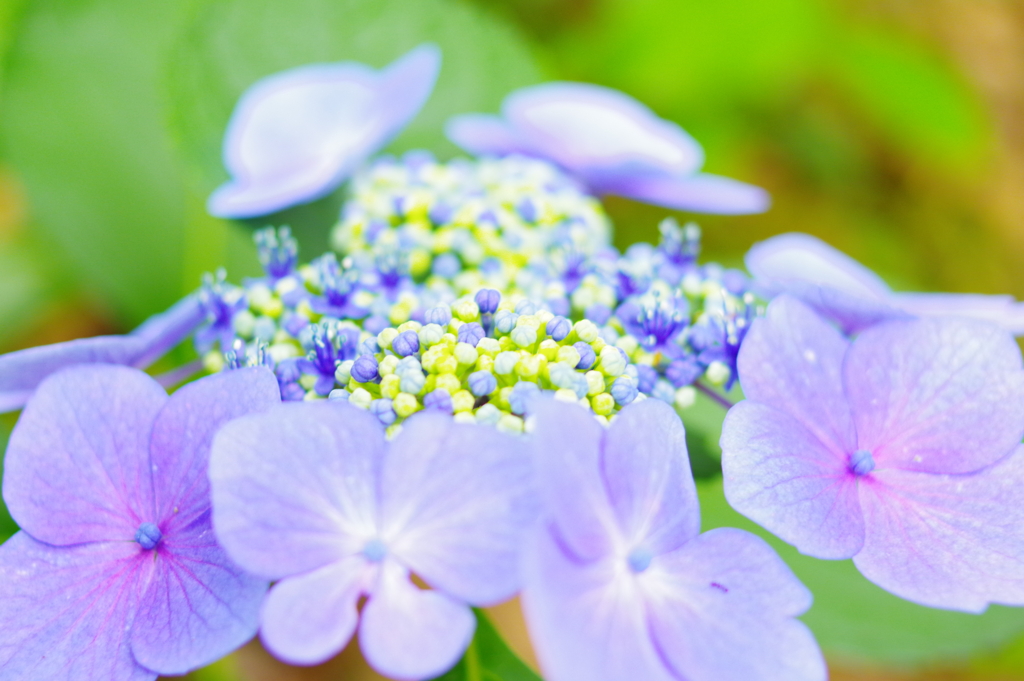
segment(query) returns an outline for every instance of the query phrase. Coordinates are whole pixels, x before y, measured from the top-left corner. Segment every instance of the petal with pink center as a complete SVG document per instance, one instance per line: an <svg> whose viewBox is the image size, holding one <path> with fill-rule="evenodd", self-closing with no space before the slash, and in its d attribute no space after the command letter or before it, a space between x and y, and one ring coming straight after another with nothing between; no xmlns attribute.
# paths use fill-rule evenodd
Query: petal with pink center
<svg viewBox="0 0 1024 681"><path fill-rule="evenodd" d="M859 448L870 452L879 467L894 467L938 473L964 473L980 469L1004 457L1024 436L1024 371L1020 351L1011 335L992 324L956 318L930 318L903 322L892 322L866 330L852 345L843 369L844 383L856 425Z"/></svg>
<svg viewBox="0 0 1024 681"><path fill-rule="evenodd" d="M860 550L864 540L864 522L858 498L858 479L849 469L847 458L827 448L799 422L785 412L748 400L735 405L726 416L721 438L724 491L731 506L808 555L828 559L850 558Z"/></svg>

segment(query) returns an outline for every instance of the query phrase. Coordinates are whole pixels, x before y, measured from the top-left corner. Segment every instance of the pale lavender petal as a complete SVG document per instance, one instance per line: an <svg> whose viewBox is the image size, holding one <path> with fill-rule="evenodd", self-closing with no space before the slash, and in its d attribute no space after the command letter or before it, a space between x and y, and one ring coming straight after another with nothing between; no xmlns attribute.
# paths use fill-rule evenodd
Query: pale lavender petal
<svg viewBox="0 0 1024 681"><path fill-rule="evenodd" d="M337 402L281 404L264 413L245 416L226 424L215 437L211 451L210 474L215 530L222 545L238 564L253 573L272 579L310 571L362 550L366 542L376 536L377 493L376 482L385 447L383 427L371 413Z"/></svg>
<svg viewBox="0 0 1024 681"><path fill-rule="evenodd" d="M159 384L141 371L125 367L105 365L83 365L63 370L43 382L26 408L11 435L7 450L2 494L17 524L37 539L62 546L90 541L131 541L141 523L154 521L152 480L148 462L149 440L154 418L169 398Z"/></svg>
<svg viewBox="0 0 1024 681"><path fill-rule="evenodd" d="M1011 455L991 467L970 475L943 475L893 470L877 471L861 493L867 528L864 548L853 560L867 578L902 598L933 607L980 612L990 603L1024 605L1024 507L1020 502L1020 492L1024 487L1024 447L1018 447Z"/></svg>
<svg viewBox="0 0 1024 681"><path fill-rule="evenodd" d="M762 188L726 177L701 173L689 175L645 175L637 173L613 177L592 186L593 191L602 194L613 194L660 206L694 212L735 215L766 212L771 204L770 195Z"/></svg>
<svg viewBox="0 0 1024 681"><path fill-rule="evenodd" d="M151 681L157 674L139 666L132 656L126 632L131 625L137 602L139 585L150 563L133 542L87 544L71 547L55 547L35 541L24 532L18 532L0 548L0 667L4 679L28 679L54 681L82 681L88 679L115 679L119 681Z"/></svg>
<svg viewBox="0 0 1024 681"><path fill-rule="evenodd" d="M799 233L790 233L776 236L754 245L748 252L745 259L747 268L761 287L771 295L787 293L802 300L824 316L839 323L847 332L852 333L885 320L907 317L906 313L894 307L890 298L890 289L876 274L858 262L813 236Z"/></svg>
<svg viewBox="0 0 1024 681"><path fill-rule="evenodd" d="M440 65L440 52L436 46L427 44L416 48L379 72L361 64L350 62L303 66L267 77L254 85L241 97L229 124L224 143L224 163L234 179L217 189L209 199L208 210L219 217L249 217L262 215L318 198L335 188L364 160L394 137L419 111L432 91Z"/></svg>
<svg viewBox="0 0 1024 681"><path fill-rule="evenodd" d="M450 598L441 592L421 590L410 581L408 573L394 562L386 561L382 567L380 578L362 612L359 628L360 647L366 659L374 669L388 677L401 681L434 678L451 668L464 653L475 631L476 621L469 607Z"/></svg>
<svg viewBox="0 0 1024 681"><path fill-rule="evenodd" d="M189 296L164 313L151 317L129 335L92 337L25 349L0 356L0 413L22 408L41 381L59 370L78 364L115 364L144 368L175 346L203 322L205 316L196 296Z"/></svg>
<svg viewBox="0 0 1024 681"><path fill-rule="evenodd" d="M995 323L1016 336L1024 335L1024 303L1018 302L1012 295L955 294L933 293L895 293L890 297L893 305L916 316L961 316Z"/></svg>
<svg viewBox="0 0 1024 681"><path fill-rule="evenodd" d="M481 156L502 156L515 153L525 153L526 147L514 131L498 116L482 114L466 114L452 117L447 123L445 129L446 136L458 146L470 153Z"/></svg>
<svg viewBox="0 0 1024 681"><path fill-rule="evenodd" d="M861 334L851 347L844 368L844 380L858 435L858 448L869 451L879 467L895 467L940 473L967 473L998 461L1024 437L1024 373L1020 351L1011 335L994 325L957 318L929 318L905 322L893 322L874 327Z"/></svg>
<svg viewBox="0 0 1024 681"><path fill-rule="evenodd" d="M341 651L352 637L358 621L357 603L365 587L366 578L371 570L362 556L352 556L305 574L287 578L277 583L266 597L260 615L260 634L262 642L270 652L280 659L291 664L309 665L325 661Z"/></svg>
<svg viewBox="0 0 1024 681"><path fill-rule="evenodd" d="M590 412L579 406L552 399L536 410L532 442L538 485L544 506L567 546L580 559L591 559L606 554L610 549L613 536L620 531L600 469L600 453L605 431Z"/></svg>
<svg viewBox="0 0 1024 681"><path fill-rule="evenodd" d="M625 679L642 679L646 681L679 681L665 666L650 638L642 592L623 566L606 559L583 565L564 553L560 545L546 529L539 529L527 547L524 563L524 586L521 599L532 642L546 681L621 681Z"/></svg>
<svg viewBox="0 0 1024 681"><path fill-rule="evenodd" d="M381 537L391 553L432 586L475 605L491 605L511 597L519 587L518 558L523 534L540 512L532 479L532 462L522 440L487 426L454 423L449 415L427 411L408 419L399 435L391 442L381 476Z"/></svg>
<svg viewBox="0 0 1024 681"><path fill-rule="evenodd" d="M675 552L655 558L649 569L638 576L648 607L651 632L659 650L679 677L692 681L824 681L827 677L825 662L810 630L795 618L811 606L812 596L774 551L762 539L741 530L722 528L705 533Z"/></svg>
<svg viewBox="0 0 1024 681"><path fill-rule="evenodd" d="M808 555L826 559L849 559L861 548L864 538L864 522L858 500L856 476L850 471L847 457L826 447L800 423L787 414L768 406L747 400L731 408L723 425L721 444L725 495L731 506Z"/></svg>
<svg viewBox="0 0 1024 681"><path fill-rule="evenodd" d="M632 546L642 545L655 554L671 550L696 536L700 530L700 516L696 490L688 458L683 424L674 409L660 400L646 400L626 406L614 420L604 439L601 464L608 495L627 543Z"/></svg>
<svg viewBox="0 0 1024 681"><path fill-rule="evenodd" d="M769 303L766 317L754 321L741 347L738 359L738 373L745 396L750 400L762 403L789 414L797 420L834 453L845 456L853 452L856 439L854 427L842 386L842 363L849 344L836 330L796 299L783 295Z"/></svg>
<svg viewBox="0 0 1024 681"><path fill-rule="evenodd" d="M229 420L246 414L265 411L280 402L278 382L273 372L263 366L224 372L203 378L184 386L173 394L157 416L153 428L150 451L154 482L155 517L149 520L159 523L163 533L168 536L180 528L186 528L200 515L208 513L210 507L209 486L207 470L214 433Z"/></svg>
<svg viewBox="0 0 1024 681"><path fill-rule="evenodd" d="M181 674L213 662L237 648L254 636L257 630L259 608L269 583L245 573L232 563L214 537L208 513L187 531L165 536L153 560L154 570L149 585L141 599L131 633L131 648L136 660L146 667L162 674Z"/></svg>
<svg viewBox="0 0 1024 681"><path fill-rule="evenodd" d="M582 83L554 82L521 89L507 96L502 111L512 127L536 154L552 160L591 183L610 176L620 177L635 172L676 175L693 173L703 165L703 152L699 144L677 125L659 118L647 107L625 94L605 87Z"/></svg>

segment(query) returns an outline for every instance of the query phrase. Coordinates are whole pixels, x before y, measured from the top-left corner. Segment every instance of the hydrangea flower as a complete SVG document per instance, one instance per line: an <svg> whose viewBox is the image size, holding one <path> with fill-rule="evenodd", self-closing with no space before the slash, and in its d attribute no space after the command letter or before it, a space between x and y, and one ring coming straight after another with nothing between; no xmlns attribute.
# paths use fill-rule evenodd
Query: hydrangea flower
<svg viewBox="0 0 1024 681"><path fill-rule="evenodd" d="M626 678L650 681L809 681L827 678L823 659L810 631L794 618L810 608L811 594L763 540L739 529L717 529L700 534L699 509L681 422L671 408L656 400L645 400L622 410L607 430L579 406L551 401L536 410L533 438L539 485L546 505L546 518L531 538L524 563L523 605L532 640L547 681L619 681Z"/></svg>
<svg viewBox="0 0 1024 681"><path fill-rule="evenodd" d="M747 399L728 412L721 438L726 497L732 506L809 555L826 559L851 559L867 578L896 595L925 605L978 612L991 603L1024 605L1024 512L1018 498L1024 483L1024 454L1019 446L1024 432L1024 376L1020 351L1010 335L992 324L953 318L892 321L868 329L851 342L801 302L784 294L771 303L766 317L755 321L739 354L740 381Z"/></svg>
<svg viewBox="0 0 1024 681"><path fill-rule="evenodd" d="M226 425L214 441L211 468L216 532L229 554L246 569L277 582L268 596L261 613L261 637L270 652L295 665L318 663L341 651L358 627L362 653L376 670L394 679L430 679L456 664L474 633L475 621L469 605L491 605L511 597L519 587L517 563L522 531L535 517L530 461L514 438L487 427L454 423L451 417L434 410L412 417L392 441L385 441L383 426L374 415L339 401L284 405L269 412ZM411 581L413 573L433 588L423 591ZM362 596L368 597L360 612L356 607Z"/></svg>
<svg viewBox="0 0 1024 681"><path fill-rule="evenodd" d="M441 57L438 47L427 43L416 48L380 71L356 62L306 65L269 76L250 87L239 100L228 126L224 143L224 163L233 178L210 195L207 209L215 216L239 218L263 215L324 196L346 179L367 157L385 145L419 112L432 90L440 67Z"/></svg>
<svg viewBox="0 0 1024 681"><path fill-rule="evenodd" d="M704 160L702 147L677 125L656 116L650 109L623 93L593 84L558 82L523 88L505 98L501 116L470 114L455 117L448 123L447 134L452 141L473 154L502 156L517 153L550 160L577 177L597 194L614 194L673 208L703 212L734 214L763 212L770 203L765 190L731 179L699 172Z"/></svg>
<svg viewBox="0 0 1024 681"><path fill-rule="evenodd" d="M3 483L3 499L22 530L0 548L0 665L4 678L77 681L84 680L138 681L154 679L160 674L182 674L227 654L256 633L258 607L268 584L236 568L216 543L210 523L210 504L206 474L210 442L216 429L231 418L270 407L279 401L277 383L268 369L242 369L195 381L169 397L153 379L133 368L108 366L78 366L56 373L41 384L13 430L7 450Z"/></svg>
<svg viewBox="0 0 1024 681"><path fill-rule="evenodd" d="M1024 306L1009 295L995 295L893 292L879 276L852 258L810 235L798 233L777 235L754 245L746 255L747 268L765 293L772 296L787 293L801 300L822 315L838 324L848 333L855 333L877 323L895 319L905 319L916 316L964 316L994 322L1016 335L1024 335Z"/></svg>
<svg viewBox="0 0 1024 681"><path fill-rule="evenodd" d="M187 297L165 312L151 317L130 334L80 339L16 351L0 356L0 413L20 409L29 399L39 384L48 376L64 368L78 364L114 364L145 368L193 332L207 317L199 297L193 295Z"/></svg>

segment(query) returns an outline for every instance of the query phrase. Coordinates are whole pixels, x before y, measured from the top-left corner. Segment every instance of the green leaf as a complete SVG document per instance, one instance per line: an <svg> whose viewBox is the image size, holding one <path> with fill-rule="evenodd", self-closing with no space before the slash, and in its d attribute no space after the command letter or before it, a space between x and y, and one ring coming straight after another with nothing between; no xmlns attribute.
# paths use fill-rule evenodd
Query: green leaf
<svg viewBox="0 0 1024 681"><path fill-rule="evenodd" d="M719 476L721 472L721 451L719 442L726 409L705 394L698 392L694 404L684 409L678 411L685 427L687 447L694 477L698 479Z"/></svg>
<svg viewBox="0 0 1024 681"><path fill-rule="evenodd" d="M19 528L11 517L4 503L0 499L0 543L1 543L17 532ZM0 451L6 452L7 443L9 439L16 417L17 416L13 414L0 415ZM2 470L0 470L0 484L2 484Z"/></svg>
<svg viewBox="0 0 1024 681"><path fill-rule="evenodd" d="M443 136L443 125L450 116L464 112L496 110L504 96L513 89L539 81L540 74L524 42L512 29L478 9L454 0L208 0L196 2L188 26L168 62L173 124L181 148L196 170L196 182L204 197L228 177L221 161L222 138L231 113L241 93L262 77L307 63L355 60L380 68L417 45L430 41L439 45L444 53L441 73L433 95L421 113L389 148L395 152L424 147L446 158L457 151ZM324 234L337 216L329 207L290 214L285 218L298 233ZM303 245L311 249L308 237Z"/></svg>
<svg viewBox="0 0 1024 681"><path fill-rule="evenodd" d="M541 681L541 678L526 665L510 650L493 626L482 612L476 610L477 628L474 637L462 660L451 670L436 680L438 681Z"/></svg>
<svg viewBox="0 0 1024 681"><path fill-rule="evenodd" d="M905 601L879 588L862 576L851 561L823 561L803 555L731 509L724 498L721 480L698 482L704 530L719 527L737 527L761 535L774 547L814 595L814 605L803 619L813 631L826 654L833 660L910 667L965 660L977 653L998 648L1024 631L1024 609L991 606L982 616L928 608Z"/></svg>
<svg viewBox="0 0 1024 681"><path fill-rule="evenodd" d="M844 39L837 42L834 56L839 83L845 86L856 102L891 142L918 157L954 168L974 164L983 159L989 147L991 131L980 96L942 59L903 36L893 35L867 26L848 32Z"/></svg>

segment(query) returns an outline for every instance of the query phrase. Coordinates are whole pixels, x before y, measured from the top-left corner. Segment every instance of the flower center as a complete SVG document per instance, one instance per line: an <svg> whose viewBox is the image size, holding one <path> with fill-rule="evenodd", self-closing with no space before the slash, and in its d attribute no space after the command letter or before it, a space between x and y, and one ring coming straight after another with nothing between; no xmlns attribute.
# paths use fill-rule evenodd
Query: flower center
<svg viewBox="0 0 1024 681"><path fill-rule="evenodd" d="M374 538L368 541L364 547L363 554L370 562L381 562L387 554L387 549L384 543L379 539Z"/></svg>
<svg viewBox="0 0 1024 681"><path fill-rule="evenodd" d="M646 570L650 565L654 556L651 551L645 547L638 547L633 550L627 558L627 562L634 573L640 573Z"/></svg>
<svg viewBox="0 0 1024 681"><path fill-rule="evenodd" d="M874 470L876 464L871 453L866 450L858 450L850 455L849 464L849 470L859 477L867 474Z"/></svg>
<svg viewBox="0 0 1024 681"><path fill-rule="evenodd" d="M140 525L135 535L134 539L144 550L152 550L159 544L162 539L162 533L158 527L153 523L145 522Z"/></svg>

